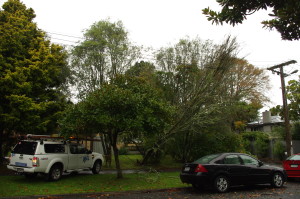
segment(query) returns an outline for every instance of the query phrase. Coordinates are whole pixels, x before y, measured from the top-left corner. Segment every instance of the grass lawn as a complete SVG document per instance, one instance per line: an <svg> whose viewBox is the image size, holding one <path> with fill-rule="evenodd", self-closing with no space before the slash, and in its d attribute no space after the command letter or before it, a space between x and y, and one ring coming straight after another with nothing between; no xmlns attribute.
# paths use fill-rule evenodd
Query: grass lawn
<svg viewBox="0 0 300 199"><path fill-rule="evenodd" d="M149 167L156 169L168 169L172 168L173 169L177 168L179 169L181 168L183 164L181 163L174 162L170 156L167 156L163 158L159 164L142 166L137 163L137 162L142 160L142 155L119 155L120 162L122 170L123 169L136 169L151 168ZM111 167L105 165L105 162L102 168L104 170L111 169L115 169L115 165L114 158L112 158L112 162Z"/></svg>
<svg viewBox="0 0 300 199"><path fill-rule="evenodd" d="M178 172L167 173L151 173L139 174L135 173L131 174L124 174L124 179L116 179L116 174L98 174L100 175L84 174L65 175L57 182L47 182L41 176L34 179L27 179L23 176L0 176L0 197L35 195L42 195L65 194L104 192L125 191L134 190L157 189L181 187L188 186L181 183Z"/></svg>

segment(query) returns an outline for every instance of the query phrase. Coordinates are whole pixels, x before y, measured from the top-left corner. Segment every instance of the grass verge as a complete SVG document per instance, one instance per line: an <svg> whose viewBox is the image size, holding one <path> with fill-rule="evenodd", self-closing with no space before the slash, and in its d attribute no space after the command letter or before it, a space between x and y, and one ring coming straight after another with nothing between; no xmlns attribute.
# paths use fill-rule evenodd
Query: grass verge
<svg viewBox="0 0 300 199"><path fill-rule="evenodd" d="M65 175L57 182L46 182L41 176L34 179L27 179L23 176L0 176L0 197L22 196L35 195L50 195L67 194L86 193L105 192L126 191L137 190L158 189L182 187L187 185L182 184L179 177L179 172L169 172L167 173L153 173L139 174L135 173L131 174L124 174L124 179L116 179L116 174L103 174L97 175L87 174Z"/></svg>

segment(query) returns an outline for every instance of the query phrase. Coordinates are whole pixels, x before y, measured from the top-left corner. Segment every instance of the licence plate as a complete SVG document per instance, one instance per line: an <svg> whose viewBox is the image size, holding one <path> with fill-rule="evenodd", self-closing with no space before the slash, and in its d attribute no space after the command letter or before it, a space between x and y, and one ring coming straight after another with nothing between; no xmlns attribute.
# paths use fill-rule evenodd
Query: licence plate
<svg viewBox="0 0 300 199"><path fill-rule="evenodd" d="M17 168L17 172L21 173L25 171L24 170L23 168Z"/></svg>
<svg viewBox="0 0 300 199"><path fill-rule="evenodd" d="M299 166L297 165L293 164L289 166L292 168L297 168Z"/></svg>
<svg viewBox="0 0 300 199"><path fill-rule="evenodd" d="M185 167L184 170L186 172L190 170L190 167Z"/></svg>

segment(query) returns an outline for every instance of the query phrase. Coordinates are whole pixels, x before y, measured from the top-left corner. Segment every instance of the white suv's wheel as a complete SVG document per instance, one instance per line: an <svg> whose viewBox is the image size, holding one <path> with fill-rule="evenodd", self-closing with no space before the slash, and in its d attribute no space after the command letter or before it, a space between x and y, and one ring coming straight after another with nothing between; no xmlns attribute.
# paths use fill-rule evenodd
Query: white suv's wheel
<svg viewBox="0 0 300 199"><path fill-rule="evenodd" d="M102 161L98 160L94 163L92 170L93 174L99 174L99 173L101 169L101 162Z"/></svg>
<svg viewBox="0 0 300 199"><path fill-rule="evenodd" d="M51 181L56 181L60 179L62 175L62 170L61 166L57 165L53 165L50 170L48 176L48 180Z"/></svg>

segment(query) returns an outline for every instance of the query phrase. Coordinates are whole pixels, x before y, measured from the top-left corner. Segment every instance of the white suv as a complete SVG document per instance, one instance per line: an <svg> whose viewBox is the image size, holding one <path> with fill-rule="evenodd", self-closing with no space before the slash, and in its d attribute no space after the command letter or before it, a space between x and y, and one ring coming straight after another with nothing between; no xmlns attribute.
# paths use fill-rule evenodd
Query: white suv
<svg viewBox="0 0 300 199"><path fill-rule="evenodd" d="M98 174L100 172L103 161L103 157L101 154L89 151L83 145L66 141L58 141L46 139L41 139L39 140L25 140L19 141L12 151L10 158L10 162L7 166L7 168L18 172L23 174L27 177L33 177L40 173L44 174L47 180L54 181L59 180L61 177L63 172L69 172L87 170L92 170L93 174Z"/></svg>

